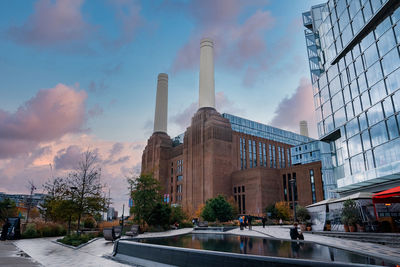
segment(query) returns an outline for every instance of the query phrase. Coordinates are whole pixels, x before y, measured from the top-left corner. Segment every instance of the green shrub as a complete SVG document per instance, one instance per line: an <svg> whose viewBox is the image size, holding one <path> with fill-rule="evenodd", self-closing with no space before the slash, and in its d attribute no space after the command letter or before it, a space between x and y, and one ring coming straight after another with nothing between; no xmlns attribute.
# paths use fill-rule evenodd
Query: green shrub
<svg viewBox="0 0 400 267"><path fill-rule="evenodd" d="M180 206L175 206L177 207L171 207L171 213L169 222L171 225L175 223L181 224L187 217L186 215Z"/></svg>
<svg viewBox="0 0 400 267"><path fill-rule="evenodd" d="M192 223L188 221L183 221L179 224L179 228L193 228L193 223Z"/></svg>
<svg viewBox="0 0 400 267"><path fill-rule="evenodd" d="M229 202L228 202L224 196L220 195L216 196L218 197L212 198L207 200L201 215L204 220L211 222L217 220L221 222L225 222L230 220L233 219L233 209Z"/></svg>
<svg viewBox="0 0 400 267"><path fill-rule="evenodd" d="M304 223L311 218L307 209L307 208L304 207L299 205L299 206L296 207L297 218L299 219L301 223Z"/></svg>
<svg viewBox="0 0 400 267"><path fill-rule="evenodd" d="M82 244L86 243L92 239L96 237L96 235L92 234L80 234L82 235L75 234L71 234L73 235L69 235L57 240L57 241L67 245L75 246L76 247Z"/></svg>
<svg viewBox="0 0 400 267"><path fill-rule="evenodd" d="M92 217L86 217L84 220L83 225L84 223L84 228L88 228L92 229L96 227L96 220Z"/></svg>
<svg viewBox="0 0 400 267"><path fill-rule="evenodd" d="M33 223L29 223L28 225L27 223L26 230L23 232L22 237L23 238L34 238L39 237L39 235L36 229L36 225Z"/></svg>
<svg viewBox="0 0 400 267"><path fill-rule="evenodd" d="M150 217L148 220L149 225L152 226L160 226L166 229L170 228L169 227L169 224L171 212L171 209L169 205L162 203L157 203L153 209Z"/></svg>

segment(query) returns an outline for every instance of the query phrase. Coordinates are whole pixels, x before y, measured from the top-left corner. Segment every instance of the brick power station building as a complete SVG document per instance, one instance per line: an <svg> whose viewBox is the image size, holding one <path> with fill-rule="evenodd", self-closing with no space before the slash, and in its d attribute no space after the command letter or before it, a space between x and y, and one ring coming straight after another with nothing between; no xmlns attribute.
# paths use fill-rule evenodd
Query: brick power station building
<svg viewBox="0 0 400 267"><path fill-rule="evenodd" d="M173 204L182 205L186 210L194 211L208 199L215 197L219 194L234 198L241 214L261 215L267 205L280 201L288 201L292 206L292 196L296 203L303 206L323 200L324 196L320 161L299 165L292 165L291 148L314 141L313 139L290 132L228 114L220 114L215 108L214 69L213 56L213 42L209 39L202 39L200 48L199 106L184 134L172 139L167 132L168 75L164 74L158 74L156 107L153 134L148 140L142 156L142 173L153 173L154 177L159 180L164 189L167 201Z"/></svg>

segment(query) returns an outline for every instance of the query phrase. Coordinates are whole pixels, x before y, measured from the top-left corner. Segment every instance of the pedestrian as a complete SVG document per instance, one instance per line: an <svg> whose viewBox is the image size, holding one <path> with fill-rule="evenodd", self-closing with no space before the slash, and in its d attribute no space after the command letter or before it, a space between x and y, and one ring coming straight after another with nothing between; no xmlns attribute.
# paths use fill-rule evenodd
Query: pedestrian
<svg viewBox="0 0 400 267"><path fill-rule="evenodd" d="M242 219L243 217L243 222L244 228L247 228L247 219L243 214Z"/></svg>
<svg viewBox="0 0 400 267"><path fill-rule="evenodd" d="M251 225L252 221L252 216L250 215L249 214L248 219L249 230L252 230L252 223Z"/></svg>
<svg viewBox="0 0 400 267"><path fill-rule="evenodd" d="M8 230L11 225L8 220L8 219L7 217L3 225L0 239L3 241L7 239L8 231Z"/></svg>
<svg viewBox="0 0 400 267"><path fill-rule="evenodd" d="M264 218L263 216L262 221L263 228L265 228L266 220L265 216Z"/></svg>
<svg viewBox="0 0 400 267"><path fill-rule="evenodd" d="M243 230L243 225L244 221L243 223L243 217L241 216L239 216L240 230Z"/></svg>
<svg viewBox="0 0 400 267"><path fill-rule="evenodd" d="M282 226L283 222L281 218L280 217L279 222L280 226Z"/></svg>
<svg viewBox="0 0 400 267"><path fill-rule="evenodd" d="M304 240L304 237L302 233L300 232L299 234L298 230L297 226L298 226L297 222L295 222L293 227L290 230L290 236L292 240Z"/></svg>

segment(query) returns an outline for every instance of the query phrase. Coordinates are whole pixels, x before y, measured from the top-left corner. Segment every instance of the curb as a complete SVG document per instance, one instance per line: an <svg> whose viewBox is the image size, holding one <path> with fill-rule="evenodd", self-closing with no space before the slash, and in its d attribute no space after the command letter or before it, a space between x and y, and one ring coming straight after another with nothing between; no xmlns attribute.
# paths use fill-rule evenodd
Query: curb
<svg viewBox="0 0 400 267"><path fill-rule="evenodd" d="M77 250L97 240L103 238L101 237L97 237L95 238L94 238L85 243L82 244L76 247L71 245L69 245L59 242L56 240L55 240L50 241L56 244L61 245L65 247L67 247L71 249Z"/></svg>

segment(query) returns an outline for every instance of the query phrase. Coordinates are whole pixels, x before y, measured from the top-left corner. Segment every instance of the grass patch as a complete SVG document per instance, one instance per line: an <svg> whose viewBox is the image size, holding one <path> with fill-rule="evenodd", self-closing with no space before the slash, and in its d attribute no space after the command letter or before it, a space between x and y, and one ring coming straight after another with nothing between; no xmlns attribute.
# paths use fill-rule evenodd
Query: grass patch
<svg viewBox="0 0 400 267"><path fill-rule="evenodd" d="M93 234L81 234L80 236L76 234L70 234L72 235L68 235L62 238L57 240L57 241L67 245L75 246L76 247L82 244L86 243L92 239L97 237L97 235Z"/></svg>

